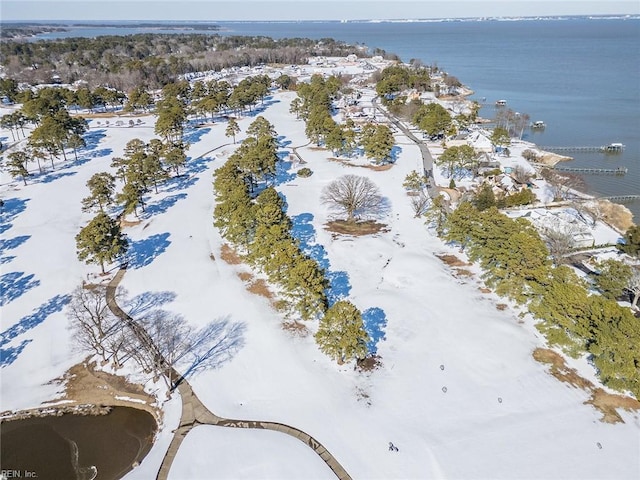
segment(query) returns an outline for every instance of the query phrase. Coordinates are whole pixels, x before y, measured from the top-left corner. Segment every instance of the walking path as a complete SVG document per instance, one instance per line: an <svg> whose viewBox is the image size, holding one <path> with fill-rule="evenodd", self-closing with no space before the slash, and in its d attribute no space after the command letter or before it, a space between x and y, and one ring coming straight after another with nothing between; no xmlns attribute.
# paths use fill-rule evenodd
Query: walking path
<svg viewBox="0 0 640 480"><path fill-rule="evenodd" d="M126 263L120 269L108 285L106 293L107 303L112 313L126 323L143 345L153 353L157 363L165 369L164 374L170 379L176 379L177 389L180 395L182 403L182 412L179 425L166 452L155 480L168 480L172 463L184 439L191 429L199 425L209 425L238 428L266 429L284 433L300 440L316 452L340 480L351 480L350 476L338 461L327 450L321 443L308 434L296 428L281 423L262 421L227 419L214 414L200 401L187 380L182 377L171 367L167 363L146 331L131 317L118 306L115 299L115 292L127 269Z"/></svg>

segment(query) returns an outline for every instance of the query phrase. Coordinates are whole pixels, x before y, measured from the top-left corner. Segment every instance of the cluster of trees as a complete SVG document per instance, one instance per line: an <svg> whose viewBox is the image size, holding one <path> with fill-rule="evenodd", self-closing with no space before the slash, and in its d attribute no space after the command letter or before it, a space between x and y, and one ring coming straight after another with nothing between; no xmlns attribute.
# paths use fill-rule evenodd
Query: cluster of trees
<svg viewBox="0 0 640 480"><path fill-rule="evenodd" d="M270 177L274 173L277 159L275 133L270 123L262 117L258 117L247 130L247 138L230 157L225 165L216 171L214 183L217 203L214 212L214 224L228 241L245 253L248 263L268 276L269 281L279 286L294 311L304 320L318 318L327 308L326 291L328 284L323 271L314 260L304 254L291 234L291 222L284 210L284 201L272 187L258 189L259 184L266 185Z"/></svg>
<svg viewBox="0 0 640 480"><path fill-rule="evenodd" d="M627 278L625 289L636 292L634 275L626 276L624 268L617 264L606 264L601 267L600 277L594 285L602 294L591 294L590 289L594 287L581 279L566 265L555 265L550 261L547 247L532 225L524 219L510 219L495 208L490 208L480 211L468 202L464 202L443 220L440 231L446 240L459 244L467 253L471 260L479 262L483 269L485 282L498 293L519 303L528 305L529 310L539 321L537 326L551 344L559 345L570 355L587 354L603 383L612 388L631 392L640 398L640 324L629 309L618 304L615 299L622 287L611 280Z"/></svg>
<svg viewBox="0 0 640 480"><path fill-rule="evenodd" d="M469 172L477 172L479 154L474 148L469 145L461 145L459 146L452 146L445 149L441 155L437 158L437 162L442 168L444 175L448 178L456 179L457 178L463 178Z"/></svg>
<svg viewBox="0 0 640 480"><path fill-rule="evenodd" d="M317 262L302 251L291 233L292 222L285 212L284 199L267 183L275 168L276 156L276 135L270 123L262 117L258 117L247 129L247 137L225 164L216 171L214 183L216 206L214 210L214 224L225 238L241 252L252 267L265 274L271 283L278 286L289 314L295 314L304 320L321 319L316 339L320 349L340 363L356 358L365 358L368 338L359 310L349 302L343 301L328 307L327 292L329 284L324 271Z"/></svg>
<svg viewBox="0 0 640 480"><path fill-rule="evenodd" d="M506 195L503 193L495 194L490 184L484 183L473 196L472 202L477 209L481 211L494 207L499 209L530 204L535 202L537 198L534 192L528 188L524 188L517 192Z"/></svg>
<svg viewBox="0 0 640 480"><path fill-rule="evenodd" d="M530 118L529 114L516 112L510 109L498 108L496 111L496 116L495 120L496 126L506 131L511 137L522 138L524 131L530 124Z"/></svg>
<svg viewBox="0 0 640 480"><path fill-rule="evenodd" d="M182 123L162 122L163 116L159 114L156 125L156 132L164 135L165 141L155 138L146 143L140 139L134 138L127 143L122 156L112 158L111 165L115 170L115 176L108 172L97 172L86 182L90 194L82 200L82 211L97 211L97 215L76 235L76 245L78 258L89 263L99 264L104 274L104 266L125 255L128 247L126 236L122 233L119 220L110 217L107 210L116 203L122 207L120 216L132 213L138 217L138 206L144 211L145 206L144 195L153 189L158 193L158 186L169 178L172 171L177 177L187 160L186 151L190 145L182 141ZM116 177L122 182L121 192L116 192ZM176 106L182 105L179 98L175 97ZM163 114L169 117L174 114L170 112Z"/></svg>
<svg viewBox="0 0 640 480"><path fill-rule="evenodd" d="M147 145L141 139L133 139L126 144L123 157L113 157L111 166L116 169L116 173L123 183L121 191L116 193L116 177L108 172L97 172L86 182L90 194L82 200L82 211L98 211L97 215L76 235L76 247L79 260L100 265L103 274L105 265L125 256L128 246L126 236L122 233L119 220L110 217L106 210L117 203L122 206L122 215L133 213L137 216L138 206L144 211L144 194L150 191L152 187L157 191L158 185L169 177L169 168L177 172L179 168L186 161L185 144L166 144L158 139L152 139Z"/></svg>
<svg viewBox="0 0 640 480"><path fill-rule="evenodd" d="M29 175L28 163L36 161L39 171L43 172L42 160L49 158L53 170L55 160L61 156L67 161L66 150L72 149L77 160L77 149L85 145L83 135L87 130L87 122L81 117L71 117L66 107L66 101L64 92L54 88L46 88L40 90L37 94L27 93L22 98L23 103L20 110L5 115L0 118L2 125L10 130L15 142L20 140L20 134L25 138L24 126L31 123L34 127L29 134L26 144L20 149L15 149L7 155L6 168L13 177L22 177L26 186L26 179Z"/></svg>
<svg viewBox="0 0 640 480"><path fill-rule="evenodd" d="M412 121L420 130L424 131L426 135L433 139L436 139L455 132L455 129L451 115L443 106L437 103L422 104L422 102L413 115Z"/></svg>
<svg viewBox="0 0 640 480"><path fill-rule="evenodd" d="M89 86L110 85L121 91L127 91L143 84L153 88L160 88L166 84L176 81L179 75L192 72L215 70L237 66L251 66L270 63L293 64L306 63L309 56L345 56L353 52L354 47L343 42L326 38L318 41L307 39L274 39L256 36L231 36L188 34L141 34L121 36L101 36L94 38L71 38L33 42L15 41L3 41L0 45L0 58L8 76L20 82L34 83L49 83L53 74L57 74L64 83L72 83L80 79L89 82ZM363 51L359 55L368 55Z"/></svg>
<svg viewBox="0 0 640 480"><path fill-rule="evenodd" d="M143 310L140 319L127 321L114 315L108 305L106 288L102 285L83 286L74 289L66 311L75 344L81 350L97 356L103 364L111 363L117 370L130 360L144 372L164 379L168 388L173 389L181 378L186 378L208 368L214 368L230 358L242 344L243 325L225 320L211 322L199 329L192 327L183 317L164 310ZM126 300L126 292L118 287L114 298L119 305ZM177 367L183 372L180 378L171 377Z"/></svg>
<svg viewBox="0 0 640 480"><path fill-rule="evenodd" d="M400 64L396 64L387 67L374 77L376 81L376 92L382 99L385 104L391 103L394 97L404 90L413 89L419 92L432 91L431 87L430 68L420 65L415 64L410 66Z"/></svg>
<svg viewBox="0 0 640 480"><path fill-rule="evenodd" d="M332 102L339 97L341 90L341 80L334 76L325 79L320 75L313 75L309 83L300 84L297 89L298 96L291 104L290 111L305 121L306 126L305 131L308 138L319 146L323 145L338 155L353 156L360 147L366 156L379 164L387 162L392 160L392 151L395 144L392 131L387 125L368 123L358 128L350 118L344 123L340 124L332 118L333 108Z"/></svg>

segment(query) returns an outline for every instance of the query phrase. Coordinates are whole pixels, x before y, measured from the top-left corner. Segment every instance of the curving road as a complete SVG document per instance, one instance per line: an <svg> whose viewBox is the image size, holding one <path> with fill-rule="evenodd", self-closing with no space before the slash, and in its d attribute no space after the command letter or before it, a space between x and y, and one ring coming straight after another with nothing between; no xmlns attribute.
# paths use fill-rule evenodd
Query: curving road
<svg viewBox="0 0 640 480"><path fill-rule="evenodd" d="M427 185L427 192L429 197L432 198L438 194L433 175L433 158L428 148L423 141L419 139L407 128L405 124L377 104L377 97L372 98L372 104L374 111L379 112L388 118L390 122L400 130L419 147L421 153L423 166L423 173L428 180Z"/></svg>
<svg viewBox="0 0 640 480"><path fill-rule="evenodd" d="M169 366L148 334L138 323L118 306L115 299L115 292L126 272L127 266L125 263L119 270L107 287L106 294L107 303L111 311L127 325L138 338L142 344L153 353L157 363L163 366L165 375L170 379L179 379L177 383L177 389L180 394L182 403L182 412L179 425L166 452L155 480L167 480L174 459L184 439L191 429L199 425L208 425L237 428L267 429L284 433L300 440L316 452L340 480L351 480L351 477L330 452L318 441L308 434L294 427L276 422L229 419L220 417L214 414L200 401L187 380L180 376L178 372Z"/></svg>

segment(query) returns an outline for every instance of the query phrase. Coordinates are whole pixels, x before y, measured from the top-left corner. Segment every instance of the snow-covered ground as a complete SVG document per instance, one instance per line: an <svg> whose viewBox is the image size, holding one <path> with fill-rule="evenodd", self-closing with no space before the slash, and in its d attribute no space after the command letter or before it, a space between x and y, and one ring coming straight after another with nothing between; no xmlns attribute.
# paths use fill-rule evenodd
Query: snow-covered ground
<svg viewBox="0 0 640 480"><path fill-rule="evenodd" d="M401 183L409 171L422 169L419 149L402 137L396 164L387 171L374 171L327 160L329 152L308 147L303 123L287 113L294 93L277 93L262 112L280 134L283 153L293 146L314 172L310 178L295 178L295 167L285 163L276 186L285 196L296 234L330 272L336 297L346 296L363 312L383 365L372 373L357 373L351 365L338 366L318 351L312 336L297 337L282 328L282 318L263 297L250 294L237 274L241 267L225 264L219 256L223 240L211 224L213 207L212 174L236 148L224 134L226 124L218 123L189 132L191 141L189 177L169 182L158 195L149 194L148 209L140 224L125 230L131 241L132 261L122 283L131 298L142 298L156 306L182 315L195 327L223 318L245 326L237 354L229 361L190 380L195 391L211 411L223 417L275 421L298 427L322 442L354 479L635 479L640 478L640 421L636 415L621 411L625 424L600 423L601 414L587 404L588 393L559 382L531 357L533 349L546 345L528 318L521 320L511 309L497 310L498 297L482 292L476 278L456 278L435 254L456 253L429 232L422 219L416 219ZM135 136L146 141L154 136L151 116L140 127L91 127L91 142L78 161L32 179L26 187L2 173L0 192L5 202L2 220L2 322L0 346L3 350L1 410L30 408L54 397L58 387L47 383L84 357L73 350L63 306L73 288L99 271L76 260L74 236L93 216L80 210L80 201L88 192L85 183L96 172L108 170L112 156L120 155L126 142ZM199 426L188 435L173 465L170 479L332 478L332 472L306 446L286 435L270 432ZM336 177L348 173L367 176L377 184L392 208L384 219L389 231L366 237L334 237L324 229L329 210L319 202L321 189ZM151 453L126 479L154 479L179 417L179 398L165 402L166 418ZM594 373L583 363L574 364L590 379ZM240 121L243 134L255 117L247 116ZM397 453L387 450L390 440L400 449Z"/></svg>

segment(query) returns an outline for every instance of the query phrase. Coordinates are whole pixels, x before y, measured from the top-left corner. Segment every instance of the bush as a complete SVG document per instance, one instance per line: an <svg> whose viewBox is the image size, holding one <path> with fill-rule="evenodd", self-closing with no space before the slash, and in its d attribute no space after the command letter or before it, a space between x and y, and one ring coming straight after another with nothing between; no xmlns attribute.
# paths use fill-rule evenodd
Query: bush
<svg viewBox="0 0 640 480"><path fill-rule="evenodd" d="M310 169L306 167L304 167L297 171L297 176L305 178L310 177L313 173L314 172Z"/></svg>
<svg viewBox="0 0 640 480"><path fill-rule="evenodd" d="M506 207L525 205L531 204L537 200L535 193L529 189L523 189L516 193L506 196L498 206L501 208Z"/></svg>

